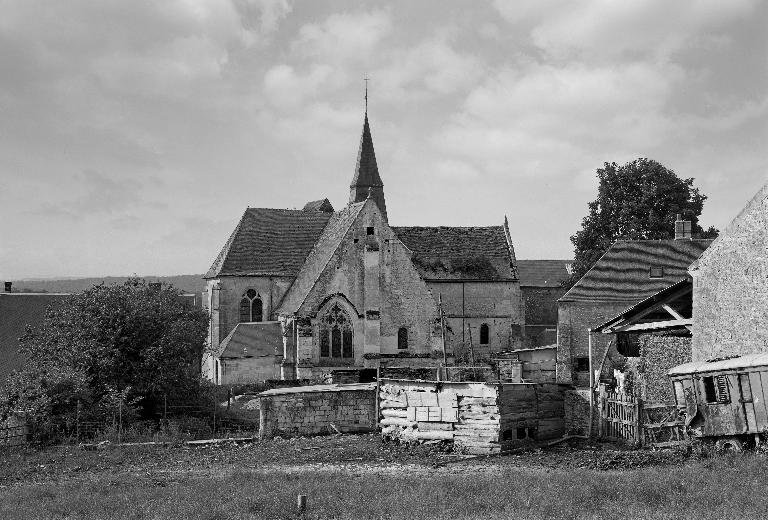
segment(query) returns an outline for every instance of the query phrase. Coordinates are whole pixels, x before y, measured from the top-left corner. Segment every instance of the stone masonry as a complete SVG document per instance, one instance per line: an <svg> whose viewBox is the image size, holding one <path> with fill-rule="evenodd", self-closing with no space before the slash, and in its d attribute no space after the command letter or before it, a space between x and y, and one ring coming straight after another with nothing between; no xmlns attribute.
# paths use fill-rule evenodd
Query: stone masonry
<svg viewBox="0 0 768 520"><path fill-rule="evenodd" d="M271 438L278 435L285 437L334 433L338 430L343 433L372 431L376 430L376 395L375 384L354 384L350 385L322 385L270 390L259 395L260 405L260 438Z"/></svg>

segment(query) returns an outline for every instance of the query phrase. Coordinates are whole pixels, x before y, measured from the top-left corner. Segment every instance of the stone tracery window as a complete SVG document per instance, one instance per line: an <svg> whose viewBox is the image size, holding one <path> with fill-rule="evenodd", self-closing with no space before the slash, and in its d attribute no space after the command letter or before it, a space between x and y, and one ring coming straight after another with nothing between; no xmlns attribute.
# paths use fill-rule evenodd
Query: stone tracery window
<svg viewBox="0 0 768 520"><path fill-rule="evenodd" d="M263 321L263 303L259 294L254 289L248 289L244 294L240 302L239 313L240 311L240 322L259 322Z"/></svg>
<svg viewBox="0 0 768 520"><path fill-rule="evenodd" d="M353 344L353 334L352 323L346 312L340 307L338 303L334 303L330 308L323 316L320 321L320 356L327 358L344 358L348 359L354 357Z"/></svg>

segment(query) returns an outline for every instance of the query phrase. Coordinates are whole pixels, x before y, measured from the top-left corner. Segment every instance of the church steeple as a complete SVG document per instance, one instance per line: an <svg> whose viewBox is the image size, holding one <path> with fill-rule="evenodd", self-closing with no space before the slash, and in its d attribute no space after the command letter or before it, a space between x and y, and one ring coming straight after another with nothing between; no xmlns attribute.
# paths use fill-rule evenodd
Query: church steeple
<svg viewBox="0 0 768 520"><path fill-rule="evenodd" d="M360 202L365 200L369 197L373 199L377 204L385 220L387 219L387 215L383 187L383 183L379 174L372 140L366 106L366 110L362 135L361 137L354 177L350 186L350 203ZM366 105L367 103L367 91L366 93Z"/></svg>

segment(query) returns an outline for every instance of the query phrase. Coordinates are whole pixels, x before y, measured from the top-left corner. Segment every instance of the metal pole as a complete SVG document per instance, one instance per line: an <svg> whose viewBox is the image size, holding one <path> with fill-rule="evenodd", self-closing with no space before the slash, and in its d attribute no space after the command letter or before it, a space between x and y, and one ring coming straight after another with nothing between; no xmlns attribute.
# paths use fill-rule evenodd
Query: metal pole
<svg viewBox="0 0 768 520"><path fill-rule="evenodd" d="M593 355L592 336L592 330L591 327L588 331L588 345L589 367L589 402L590 408L589 415L588 436L591 440L593 427L594 395L594 378L593 363L592 359Z"/></svg>

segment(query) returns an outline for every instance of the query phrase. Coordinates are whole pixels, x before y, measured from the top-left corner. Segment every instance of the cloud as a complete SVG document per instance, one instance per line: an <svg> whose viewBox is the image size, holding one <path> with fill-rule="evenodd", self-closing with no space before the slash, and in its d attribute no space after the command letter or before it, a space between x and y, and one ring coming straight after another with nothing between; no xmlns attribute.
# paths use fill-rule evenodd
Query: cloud
<svg viewBox="0 0 768 520"><path fill-rule="evenodd" d="M374 58L373 51L382 39L388 35L392 29L391 15L386 9L368 13L364 12L352 13L335 13L326 18L323 22L307 24L301 27L297 38L292 45L292 49L295 54L308 58L317 59L325 63L369 62Z"/></svg>
<svg viewBox="0 0 768 520"><path fill-rule="evenodd" d="M470 92L461 110L453 116L449 124L432 136L431 143L444 154L472 162L483 174L508 176L523 175L560 175L577 165L620 150L643 150L658 145L668 134L673 123L663 110L673 87L683 76L682 71L671 65L661 71L642 63L628 63L620 67L592 68L577 64L561 67L532 63L520 68L506 68Z"/></svg>
<svg viewBox="0 0 768 520"><path fill-rule="evenodd" d="M663 0L627 0L619 2L607 0L541 2L537 1L509 2L497 0L494 4L505 19L514 24L527 23L531 40L538 47L556 58L605 59L637 58L642 55L666 59L688 45L717 44L718 39L706 38L732 21L749 15L758 4L757 0L737 0L726 2L715 0L697 0L670 2Z"/></svg>

